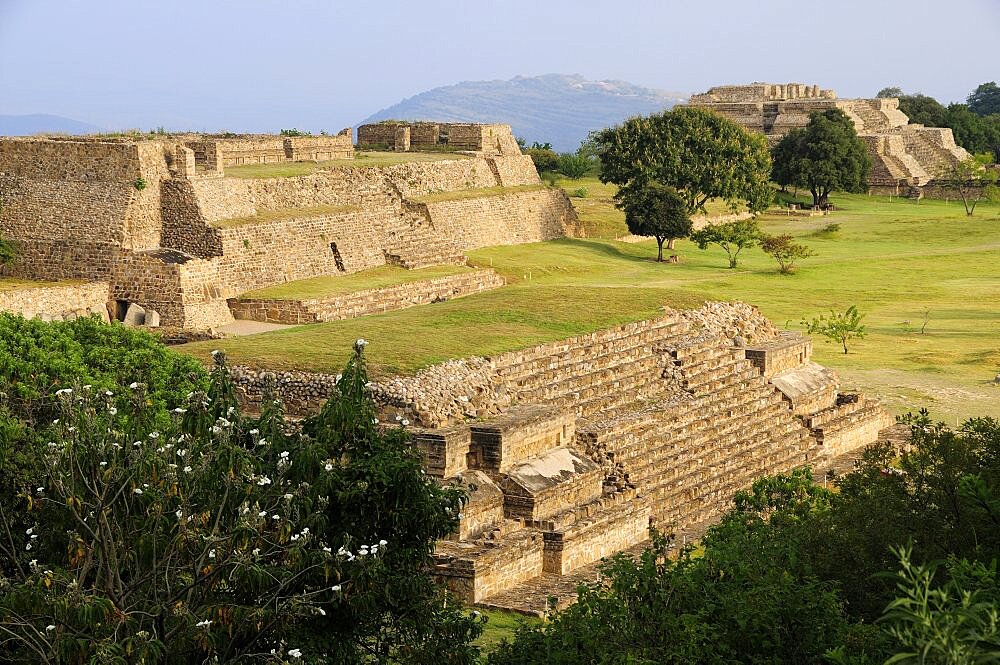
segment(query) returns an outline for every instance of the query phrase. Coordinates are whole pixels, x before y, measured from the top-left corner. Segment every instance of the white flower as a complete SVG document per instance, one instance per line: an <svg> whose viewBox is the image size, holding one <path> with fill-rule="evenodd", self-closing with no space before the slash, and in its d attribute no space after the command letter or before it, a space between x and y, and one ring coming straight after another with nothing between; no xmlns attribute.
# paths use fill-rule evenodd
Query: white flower
<svg viewBox="0 0 1000 665"><path fill-rule="evenodd" d="M107 465L107 463L106 461L102 461L98 464L103 467Z"/></svg>
<svg viewBox="0 0 1000 665"><path fill-rule="evenodd" d="M29 528L25 531L26 535L31 535L33 532L34 531L34 527L30 527L32 528Z"/></svg>
<svg viewBox="0 0 1000 665"><path fill-rule="evenodd" d="M410 423L408 419L403 419L401 422L402 426L408 426Z"/></svg>
<svg viewBox="0 0 1000 665"><path fill-rule="evenodd" d="M317 608L317 612L322 616L326 616L326 614L325 610L321 608Z"/></svg>
<svg viewBox="0 0 1000 665"><path fill-rule="evenodd" d="M196 627L207 627L211 625L212 621L210 620L202 620L202 621L197 622Z"/></svg>
<svg viewBox="0 0 1000 665"><path fill-rule="evenodd" d="M182 470L186 473L188 473L192 471L192 467L190 466L185 466Z"/></svg>
<svg viewBox="0 0 1000 665"><path fill-rule="evenodd" d="M266 476L262 476L256 483L260 486L264 486L272 483L271 479Z"/></svg>
<svg viewBox="0 0 1000 665"><path fill-rule="evenodd" d="M322 549L323 552L328 553L332 552L332 549L329 547L328 546L324 546Z"/></svg>
<svg viewBox="0 0 1000 665"><path fill-rule="evenodd" d="M211 355L213 358L217 357L220 352L220 351L216 349L211 351Z"/></svg>
<svg viewBox="0 0 1000 665"><path fill-rule="evenodd" d="M291 493L287 493L283 495L283 498L286 500L290 500L294 497L293 496Z"/></svg>
<svg viewBox="0 0 1000 665"><path fill-rule="evenodd" d="M280 516L277 514L273 514L272 517L273 520L280 520Z"/></svg>
<svg viewBox="0 0 1000 665"><path fill-rule="evenodd" d="M160 434L158 432L154 431L148 434L149 438L156 440L155 439L159 438Z"/></svg>
<svg viewBox="0 0 1000 665"><path fill-rule="evenodd" d="M327 463L326 465L325 463L324 469L327 471L332 471L334 467L333 466L331 463Z"/></svg>
<svg viewBox="0 0 1000 665"><path fill-rule="evenodd" d="M265 446L267 442L266 443L266 439L261 438L257 443L257 446Z"/></svg>
<svg viewBox="0 0 1000 665"><path fill-rule="evenodd" d="M178 509L175 513L176 517L180 520L183 516L183 511L180 509Z"/></svg>
<svg viewBox="0 0 1000 665"><path fill-rule="evenodd" d="M25 547L26 550L29 551L32 549L32 544L29 542Z"/></svg>
<svg viewBox="0 0 1000 665"><path fill-rule="evenodd" d="M259 556L260 552L260 548L256 548L252 550L253 557L254 556Z"/></svg>
<svg viewBox="0 0 1000 665"><path fill-rule="evenodd" d="M47 626L46 627L46 632L50 632L56 629L56 626L52 624L51 624Z"/></svg>
<svg viewBox="0 0 1000 665"><path fill-rule="evenodd" d="M338 592L341 591L342 585L338 584L331 587L330 590L334 592Z"/></svg>
<svg viewBox="0 0 1000 665"><path fill-rule="evenodd" d="M355 343L355 347L362 348L367 345L368 345L368 341L362 338L358 338Z"/></svg>
<svg viewBox="0 0 1000 665"><path fill-rule="evenodd" d="M83 389L88 390L89 390L93 387L91 386L93 385L87 384L83 386Z"/></svg>
<svg viewBox="0 0 1000 665"><path fill-rule="evenodd" d="M212 433L217 434L221 433L222 430L223 429L216 425L213 425L212 429Z"/></svg>
<svg viewBox="0 0 1000 665"><path fill-rule="evenodd" d="M181 407L177 407L172 411L177 414L182 414L186 413L186 409Z"/></svg>
<svg viewBox="0 0 1000 665"><path fill-rule="evenodd" d="M113 407L108 408L108 413L113 416L117 414L118 412L117 408Z"/></svg>
<svg viewBox="0 0 1000 665"><path fill-rule="evenodd" d="M134 390L134 389L138 388L139 384L138 382L132 382L129 386L129 388Z"/></svg>
<svg viewBox="0 0 1000 665"><path fill-rule="evenodd" d="M280 453L280 458L284 459L288 458L289 454L289 452L288 451L284 451Z"/></svg>
<svg viewBox="0 0 1000 665"><path fill-rule="evenodd" d="M297 648L293 648L288 651L288 655L294 658L299 658L302 656L302 652L298 649Z"/></svg>
<svg viewBox="0 0 1000 665"><path fill-rule="evenodd" d="M181 449L177 451L177 455L181 457L182 458L186 456L188 451L187 449Z"/></svg>
<svg viewBox="0 0 1000 665"><path fill-rule="evenodd" d="M55 394L58 396L66 394L70 394L73 392L71 388L62 388L64 389L57 390Z"/></svg>
<svg viewBox="0 0 1000 665"><path fill-rule="evenodd" d="M45 493L44 492L45 488L40 486L36 488L36 492L39 494Z"/></svg>
<svg viewBox="0 0 1000 665"><path fill-rule="evenodd" d="M132 491L136 494L139 495L143 494L143 493L142 489L138 488L136 488Z"/></svg>
<svg viewBox="0 0 1000 665"><path fill-rule="evenodd" d="M113 396L113 393L110 391L105 391L105 395L109 397Z"/></svg>
<svg viewBox="0 0 1000 665"><path fill-rule="evenodd" d="M387 541L384 539L383 539L379 541L378 545L383 547L387 545Z"/></svg>
<svg viewBox="0 0 1000 665"><path fill-rule="evenodd" d="M215 549L211 549L208 554L208 556L210 559L214 559L216 557L216 553Z"/></svg>
<svg viewBox="0 0 1000 665"><path fill-rule="evenodd" d="M335 383L339 383L343 377L343 375L341 374L337 374L335 378Z"/></svg>
<svg viewBox="0 0 1000 665"><path fill-rule="evenodd" d="M267 513L267 511L261 511L258 513L258 517L262 518L266 517Z"/></svg>
<svg viewBox="0 0 1000 665"><path fill-rule="evenodd" d="M256 429L251 429L249 432L249 434L255 436L259 434L259 429L258 429L254 428Z"/></svg>

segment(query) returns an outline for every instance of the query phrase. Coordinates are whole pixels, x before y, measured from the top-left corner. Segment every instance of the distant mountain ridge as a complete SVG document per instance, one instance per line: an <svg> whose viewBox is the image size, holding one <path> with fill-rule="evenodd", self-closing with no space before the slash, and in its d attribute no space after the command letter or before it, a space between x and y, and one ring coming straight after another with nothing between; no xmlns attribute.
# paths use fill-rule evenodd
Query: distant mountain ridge
<svg viewBox="0 0 1000 665"><path fill-rule="evenodd" d="M555 150L563 152L575 151L590 131L616 124L631 116L662 111L687 100L687 94L647 88L623 81L590 81L579 75L548 74L534 77L516 77L510 80L470 81L432 89L403 100L368 117L361 124L391 119L404 120L432 120L456 122L503 122L511 125L515 135L531 142L550 142Z"/></svg>
<svg viewBox="0 0 1000 665"><path fill-rule="evenodd" d="M48 114L6 115L0 114L0 136L28 136L43 133L85 134L100 132L102 128L91 124L60 116Z"/></svg>

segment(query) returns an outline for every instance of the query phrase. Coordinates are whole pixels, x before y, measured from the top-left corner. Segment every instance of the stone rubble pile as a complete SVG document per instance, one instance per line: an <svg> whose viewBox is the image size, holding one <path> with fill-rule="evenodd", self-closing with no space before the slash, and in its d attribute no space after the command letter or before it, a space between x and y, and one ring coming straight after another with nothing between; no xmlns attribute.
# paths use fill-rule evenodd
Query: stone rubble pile
<svg viewBox="0 0 1000 665"><path fill-rule="evenodd" d="M484 418L499 414L511 404L511 397L497 381L496 373L489 360L481 357L453 360L422 370L412 377L396 377L384 382L373 382L371 389L372 396L384 414L404 417L423 427L438 427L452 421L458 421L468 418Z"/></svg>
<svg viewBox="0 0 1000 665"><path fill-rule="evenodd" d="M678 310L679 316L690 323L695 329L701 329L705 334L731 339L740 338L746 346L776 339L780 333L759 311L756 306L741 302L729 302L711 301L706 303L701 308L693 310Z"/></svg>

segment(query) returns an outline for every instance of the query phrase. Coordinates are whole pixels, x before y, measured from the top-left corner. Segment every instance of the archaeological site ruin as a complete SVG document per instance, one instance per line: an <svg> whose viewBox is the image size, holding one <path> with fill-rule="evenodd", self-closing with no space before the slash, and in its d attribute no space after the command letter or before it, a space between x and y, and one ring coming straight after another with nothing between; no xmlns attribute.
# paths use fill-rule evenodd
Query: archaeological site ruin
<svg viewBox="0 0 1000 665"><path fill-rule="evenodd" d="M538 614L573 601L576 583L592 577L600 558L647 544L652 526L677 535L679 543L697 538L725 509L734 494L762 476L808 464L820 469L874 441L892 421L876 400L841 390L836 374L812 361L810 339L778 330L750 305L712 302L694 311L667 310L656 318L506 353L447 361L412 375L383 379L371 386L383 422L408 426L430 477L469 491L456 534L436 546L432 572L466 602ZM20 244L21 259L4 269L7 276L39 280L79 280L0 293L0 308L56 321L87 314L126 320L139 307L146 322L187 329L208 329L242 319L295 325L345 319L504 287L504 280L490 268L324 298L282 301L240 295L264 287L317 276L346 275L387 264L410 268L465 262L464 251L479 247L542 241L581 233L574 209L562 190L545 186L506 125L386 122L358 128L358 150L435 152L437 159L367 167L356 164L350 129L333 136L36 137L0 139L0 235ZM931 183L935 165L962 157L949 131L909 125L893 100L840 100L816 87L759 85L716 88L691 100L774 137L804 124L813 109L836 107L848 111L877 160L871 187L892 190ZM333 393L336 376L234 367L232 377L250 405L274 389L292 415L308 414ZM317 162L306 174L271 178L250 168Z"/></svg>
<svg viewBox="0 0 1000 665"><path fill-rule="evenodd" d="M435 147L454 158L377 167L353 167L354 148L349 129L335 136L183 136L145 139L89 137L0 138L0 236L19 243L20 259L2 271L9 276L39 280L74 279L91 283L85 289L63 289L51 307L47 298L0 302L3 308L48 318L104 312L107 300L120 320L132 305L156 312L161 325L201 330L233 322L233 312L252 319L253 304L241 305L234 299L252 289L315 276L347 274L387 264L410 268L464 262L463 251L481 246L539 241L576 233L576 214L561 190L543 187L530 158L521 154L508 125L433 125L433 145L422 134L424 124L414 125L413 149ZM276 178L226 175L227 167L306 161L337 164L302 176ZM497 285L495 275L481 274L460 283L425 286L423 298L477 291ZM360 137L372 136L384 128L358 128Z"/></svg>
<svg viewBox="0 0 1000 665"><path fill-rule="evenodd" d="M919 124L910 124L907 116L900 111L898 99L838 99L834 91L820 88L815 85L754 83L750 85L713 87L705 93L691 96L689 105L713 110L750 129L764 133L773 145L790 130L807 126L810 113L832 108L842 109L852 120L858 134L865 142L874 164L869 177L870 192L880 194L904 195L933 189L934 183L947 168L969 156L967 152L955 143L951 129L925 127Z"/></svg>

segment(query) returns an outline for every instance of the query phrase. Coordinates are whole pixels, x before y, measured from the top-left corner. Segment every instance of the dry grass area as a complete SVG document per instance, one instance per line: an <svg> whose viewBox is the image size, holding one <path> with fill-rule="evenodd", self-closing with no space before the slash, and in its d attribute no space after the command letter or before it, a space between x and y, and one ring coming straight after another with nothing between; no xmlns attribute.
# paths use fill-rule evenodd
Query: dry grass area
<svg viewBox="0 0 1000 665"><path fill-rule="evenodd" d="M83 283L82 280L44 281L39 281L25 280L7 277L0 277L0 291L8 291L46 287L69 286Z"/></svg>
<svg viewBox="0 0 1000 665"><path fill-rule="evenodd" d="M245 217L231 218L209 222L209 225L218 228L228 228L251 224L278 221L297 218L306 218L347 213L355 211L358 207L349 205L321 205L315 206L259 211L257 215Z"/></svg>
<svg viewBox="0 0 1000 665"><path fill-rule="evenodd" d="M350 293L363 290L382 288L469 272L476 270L467 266L453 265L433 266L420 269L408 270L401 267L387 265L347 275L339 276L323 276L289 282L252 291L242 294L242 299L298 300L315 299Z"/></svg>
<svg viewBox="0 0 1000 665"><path fill-rule="evenodd" d="M505 187L501 186L494 187L466 189L450 191L436 192L417 197L412 197L410 200L420 203L434 203L497 196L522 192L538 191L546 189L548 185L540 184L529 184Z"/></svg>
<svg viewBox="0 0 1000 665"><path fill-rule="evenodd" d="M284 162L268 164L252 164L226 167L224 171L225 177L260 179L293 177L307 175L320 171L336 169L351 168L381 167L413 162L429 162L468 159L468 155L451 152L356 152L354 159L338 159L315 162Z"/></svg>

